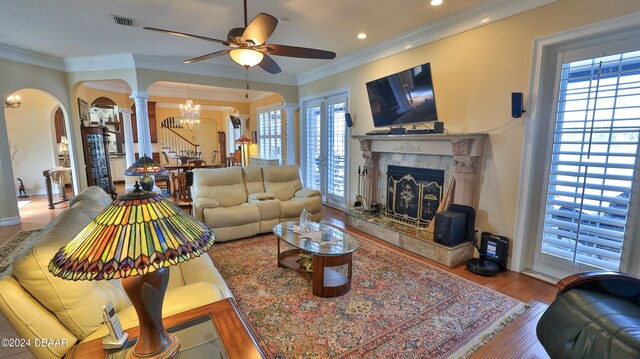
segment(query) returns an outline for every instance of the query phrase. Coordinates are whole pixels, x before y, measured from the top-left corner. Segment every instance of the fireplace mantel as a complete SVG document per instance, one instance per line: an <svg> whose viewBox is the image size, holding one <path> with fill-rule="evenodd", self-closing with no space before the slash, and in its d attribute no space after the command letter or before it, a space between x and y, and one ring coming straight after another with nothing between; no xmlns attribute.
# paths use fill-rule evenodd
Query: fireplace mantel
<svg viewBox="0 0 640 359"><path fill-rule="evenodd" d="M412 134L390 135L355 135L351 137L360 142L363 157L365 161L365 167L370 179L365 186L365 193L369 195L368 201L378 201L377 181L379 168L378 163L380 153L398 153L418 155L428 155L453 156L454 176L456 183L454 198L456 203L474 206L477 198L475 194L478 182L478 172L481 167L484 154L484 146L488 133L467 133L465 134Z"/></svg>
<svg viewBox="0 0 640 359"><path fill-rule="evenodd" d="M471 133L467 134L438 134L414 135L410 134L400 135L355 135L351 138L358 140L361 144L362 151L377 152L425 154L432 155L463 155L478 157L483 156L485 139L489 136L485 133Z"/></svg>

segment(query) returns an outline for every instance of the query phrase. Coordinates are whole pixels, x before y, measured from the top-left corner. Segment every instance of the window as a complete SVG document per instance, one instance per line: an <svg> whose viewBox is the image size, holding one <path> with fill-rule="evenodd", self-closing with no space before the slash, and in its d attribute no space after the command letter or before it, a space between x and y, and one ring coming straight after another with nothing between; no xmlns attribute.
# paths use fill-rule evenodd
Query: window
<svg viewBox="0 0 640 359"><path fill-rule="evenodd" d="M260 158L269 159L275 159L282 160L282 116L281 109L271 108L273 109L259 109L258 114L258 138L259 154Z"/></svg>
<svg viewBox="0 0 640 359"><path fill-rule="evenodd" d="M637 158L640 133L640 51L635 51L585 60L562 63L559 85L555 127L549 172L540 252L571 264L575 268L592 267L617 271L620 267L630 204L635 175L638 164Z"/></svg>
<svg viewBox="0 0 640 359"><path fill-rule="evenodd" d="M229 155L232 155L235 151L237 148L237 146L234 141L241 137L241 130L240 126L234 127L233 121L229 120L228 125L228 135L229 133L228 143Z"/></svg>

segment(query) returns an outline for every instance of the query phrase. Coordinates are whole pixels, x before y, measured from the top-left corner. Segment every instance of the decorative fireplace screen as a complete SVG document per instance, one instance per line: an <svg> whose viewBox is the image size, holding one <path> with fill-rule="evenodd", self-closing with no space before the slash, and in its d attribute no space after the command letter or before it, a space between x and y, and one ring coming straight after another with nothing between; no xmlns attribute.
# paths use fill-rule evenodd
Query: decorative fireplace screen
<svg viewBox="0 0 640 359"><path fill-rule="evenodd" d="M387 171L387 186L386 207L383 213L384 216L395 221L419 227L426 227L433 218L442 198L444 178L444 171L440 170L395 166L389 165Z"/></svg>

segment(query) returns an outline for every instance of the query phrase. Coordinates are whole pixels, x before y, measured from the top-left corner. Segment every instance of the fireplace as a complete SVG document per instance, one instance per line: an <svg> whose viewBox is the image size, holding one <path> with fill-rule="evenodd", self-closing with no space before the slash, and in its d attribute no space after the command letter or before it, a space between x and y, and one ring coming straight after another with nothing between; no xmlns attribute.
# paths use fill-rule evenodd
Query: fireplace
<svg viewBox="0 0 640 359"><path fill-rule="evenodd" d="M429 222L444 196L448 193L452 198L453 203L476 207L480 182L485 143L488 134L431 134L423 135L351 136L359 141L367 172L363 194L367 203L379 202L385 206L381 216L361 209L352 209L347 213L346 224L411 252L447 266L455 266L473 257L474 247L471 242L466 242L450 247L434 242L432 234L424 225ZM443 183L447 185L453 183L455 179L455 186L451 188L444 187ZM402 172L396 173L392 167L401 167ZM393 205L395 200L395 212L389 210ZM412 219L413 223L407 223L406 218Z"/></svg>
<svg viewBox="0 0 640 359"><path fill-rule="evenodd" d="M408 167L389 165L387 168L386 205L382 214L389 219L417 227L426 227L433 218L442 199L444 180L444 171L433 169Z"/></svg>

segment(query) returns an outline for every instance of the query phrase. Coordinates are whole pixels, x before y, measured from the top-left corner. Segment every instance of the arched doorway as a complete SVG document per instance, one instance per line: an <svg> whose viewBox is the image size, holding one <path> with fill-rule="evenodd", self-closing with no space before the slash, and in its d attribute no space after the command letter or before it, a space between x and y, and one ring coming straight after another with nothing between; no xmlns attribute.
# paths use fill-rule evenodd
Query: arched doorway
<svg viewBox="0 0 640 359"><path fill-rule="evenodd" d="M18 208L22 206L34 196L47 196L47 187L43 176L45 171L56 170L60 172L55 179L55 185L50 188L56 202L62 197L63 193L67 196L73 195L72 180L73 176L69 161L69 149L67 133L69 129L67 112L61 106L60 101L47 92L37 89L22 89L13 93L19 95L23 100L19 108L6 108L4 112L11 155L11 168L16 184L16 194L18 198Z"/></svg>

